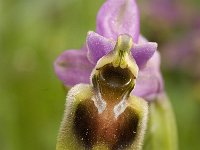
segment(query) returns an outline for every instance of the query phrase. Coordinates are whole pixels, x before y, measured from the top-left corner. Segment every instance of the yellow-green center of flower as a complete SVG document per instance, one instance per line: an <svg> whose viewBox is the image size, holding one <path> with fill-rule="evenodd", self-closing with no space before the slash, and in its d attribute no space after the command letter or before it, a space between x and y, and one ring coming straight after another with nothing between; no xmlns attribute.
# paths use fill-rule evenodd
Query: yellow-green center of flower
<svg viewBox="0 0 200 150"><path fill-rule="evenodd" d="M127 67L127 63L126 58L129 54L133 44L132 38L128 35L127 34L123 34L118 37L116 45L114 50L115 52L114 61L112 63L114 67L120 66L121 68L125 68Z"/></svg>

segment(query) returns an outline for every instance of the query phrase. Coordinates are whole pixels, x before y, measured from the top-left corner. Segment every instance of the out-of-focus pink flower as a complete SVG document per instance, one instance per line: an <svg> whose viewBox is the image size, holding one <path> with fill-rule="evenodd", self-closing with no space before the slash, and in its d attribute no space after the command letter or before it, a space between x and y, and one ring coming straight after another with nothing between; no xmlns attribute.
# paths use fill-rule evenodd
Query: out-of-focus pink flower
<svg viewBox="0 0 200 150"><path fill-rule="evenodd" d="M200 73L200 63L196 63L199 62L200 54L200 30L196 30L186 35L179 39L174 40L174 41L167 44L162 47L163 52L162 53L165 64L164 64L166 69L178 70L180 71L181 70L186 73L193 76L194 77L198 77L199 79Z"/></svg>
<svg viewBox="0 0 200 150"><path fill-rule="evenodd" d="M155 0L147 1L145 0L140 3L142 3L141 5L143 9L141 9L143 14L146 18L151 18L150 20L154 22L155 22L155 20L160 22L167 23L169 25L175 24L179 22L181 18L182 13L181 12L181 8L179 4L176 0ZM159 27L159 24L158 25Z"/></svg>
<svg viewBox="0 0 200 150"><path fill-rule="evenodd" d="M190 1L167 0L152 0L150 1L142 0L140 5L142 9L141 10L142 17L141 21L143 22L143 28L150 34L146 35L150 38L155 40L159 42L159 49L160 49L164 67L165 70L169 70L185 72L191 76L195 78L200 76L200 67L199 63L193 63L198 61L200 56L200 37L199 39L200 31L200 15L198 6L192 5Z"/></svg>

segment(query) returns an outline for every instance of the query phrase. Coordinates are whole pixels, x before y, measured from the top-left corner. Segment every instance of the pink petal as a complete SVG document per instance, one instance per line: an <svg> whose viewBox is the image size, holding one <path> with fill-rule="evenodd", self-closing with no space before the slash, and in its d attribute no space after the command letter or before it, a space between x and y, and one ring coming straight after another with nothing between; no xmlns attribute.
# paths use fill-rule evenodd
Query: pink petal
<svg viewBox="0 0 200 150"><path fill-rule="evenodd" d="M147 42L142 44L137 44L133 45L132 52L132 54L134 58L135 59L137 64L139 67L140 68L144 67L144 66L147 62L153 55L154 53L157 49L157 43L151 42Z"/></svg>
<svg viewBox="0 0 200 150"><path fill-rule="evenodd" d="M56 73L59 78L65 85L70 87L80 83L89 83L89 80L91 72L94 66L89 62L87 58L87 54L85 50L66 50L57 58L54 64L54 68Z"/></svg>
<svg viewBox="0 0 200 150"><path fill-rule="evenodd" d="M91 63L95 65L99 59L108 53L112 50L114 49L115 43L115 42L102 36L101 36L94 32L89 32L87 38L88 55L88 58Z"/></svg>
<svg viewBox="0 0 200 150"><path fill-rule="evenodd" d="M147 100L151 100L156 97L155 96L163 91L163 80L160 71L159 66L160 68L160 56L158 52L156 51L153 56L148 62L144 68L140 70L139 71L138 77L136 81L136 85L134 91L133 89L133 94L134 94L141 97L145 98Z"/></svg>
<svg viewBox="0 0 200 150"><path fill-rule="evenodd" d="M139 14L137 4L136 6L135 0L109 0L105 2L98 13L97 18L97 26L96 30L99 34L108 38L112 38L116 41L119 34L123 34L125 33L130 35L133 37L133 41L136 43L138 42L139 34Z"/></svg>

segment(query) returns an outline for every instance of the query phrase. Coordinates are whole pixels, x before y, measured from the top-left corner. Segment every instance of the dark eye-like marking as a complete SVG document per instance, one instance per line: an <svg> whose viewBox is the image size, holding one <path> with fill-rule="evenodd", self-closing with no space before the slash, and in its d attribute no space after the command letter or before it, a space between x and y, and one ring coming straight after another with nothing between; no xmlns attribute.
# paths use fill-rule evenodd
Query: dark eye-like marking
<svg viewBox="0 0 200 150"><path fill-rule="evenodd" d="M73 127L74 135L75 133L77 139L84 149L89 150L91 150L93 146L97 144L97 143L102 144L106 144L110 150L123 150L131 146L135 139L137 135L137 130L138 126L139 118L138 114L130 107L127 107L123 114L120 115L117 120L113 118L112 120L112 118L108 121L104 120L98 112L96 108L91 100L87 100L80 103L77 108L74 119ZM97 119L99 118L100 120Z"/></svg>
<svg viewBox="0 0 200 150"><path fill-rule="evenodd" d="M104 66L100 69L99 80L111 87L116 88L120 88L125 87L131 83L131 82L134 78L134 77L128 68L125 68L123 69L119 67L115 67L112 65L110 64L108 64Z"/></svg>
<svg viewBox="0 0 200 150"><path fill-rule="evenodd" d="M75 116L73 126L74 124L73 129L75 134L77 138L84 147L84 148L89 149L91 149L94 144L95 144L96 140L96 124L95 126L96 121L95 114L97 114L98 113L96 107L94 107L93 102L88 100L86 100L85 103L81 102L78 106L76 112L75 111Z"/></svg>
<svg viewBox="0 0 200 150"><path fill-rule="evenodd" d="M118 139L116 143L113 145L112 150L121 150L125 149L131 145L134 141L137 135L137 130L138 126L139 118L138 114L134 112L134 110L129 107L125 110L125 111L120 117L119 115L119 120L123 120L123 123L120 124L119 133Z"/></svg>

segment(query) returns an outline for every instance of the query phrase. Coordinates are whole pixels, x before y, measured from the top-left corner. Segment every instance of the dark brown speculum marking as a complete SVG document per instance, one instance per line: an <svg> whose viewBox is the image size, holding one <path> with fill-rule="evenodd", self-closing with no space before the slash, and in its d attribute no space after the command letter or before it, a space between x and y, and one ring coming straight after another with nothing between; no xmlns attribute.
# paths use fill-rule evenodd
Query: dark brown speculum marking
<svg viewBox="0 0 200 150"><path fill-rule="evenodd" d="M120 116L116 119L113 112L109 107L101 114L99 114L92 100L87 100L85 101L80 103L77 108L76 113L75 111L74 125L73 129L78 141L80 141L85 149L92 149L93 146L98 143L102 143L107 145L111 150L115 150L127 148L128 147L132 144L137 133L137 129L139 118L138 114L136 114L132 108L128 107L126 109Z"/></svg>
<svg viewBox="0 0 200 150"><path fill-rule="evenodd" d="M98 113L96 108L93 106L94 107L90 107L92 101L90 100L86 100L87 103L85 103L81 102L77 107L77 109L75 113L74 124L73 123L74 127L73 125L74 132L78 140L82 143L85 148L89 149L93 148L92 147L96 142L97 141L96 136L96 128L97 128L94 124L94 122L96 122L95 114L97 114Z"/></svg>

